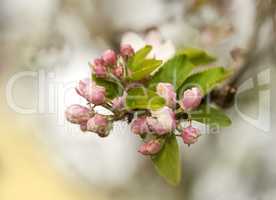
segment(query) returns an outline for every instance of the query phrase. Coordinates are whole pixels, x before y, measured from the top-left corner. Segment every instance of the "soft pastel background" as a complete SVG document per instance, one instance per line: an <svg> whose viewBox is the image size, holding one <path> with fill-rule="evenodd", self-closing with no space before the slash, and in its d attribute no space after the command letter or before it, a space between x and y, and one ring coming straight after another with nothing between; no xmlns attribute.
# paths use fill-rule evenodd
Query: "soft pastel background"
<svg viewBox="0 0 276 200"><path fill-rule="evenodd" d="M276 197L275 114L275 67L276 27L275 12L276 4L274 0L188 0L115 0L0 0L0 179L0 200L20 200L25 199L56 200L144 199L229 200L272 200ZM88 61L100 55L101 51L107 48L117 48L121 38L125 32L132 31L143 34L154 28L158 28L163 38L171 41L179 48L186 46L202 47L219 56L218 64L240 67L240 61L234 62L230 55L230 51L238 47L248 52L249 56L244 58L250 67L239 79L240 91L234 106L226 110L233 121L232 127L221 130L219 134L204 134L198 143L189 148L181 144L183 168L183 181L179 187L171 187L158 177L148 159L137 154L139 140L129 132L128 125L117 123L110 137L102 139L92 134L82 134L77 127L65 122L63 113L66 105L81 102L72 89L77 80L89 75ZM25 75L12 84L21 74Z"/></svg>

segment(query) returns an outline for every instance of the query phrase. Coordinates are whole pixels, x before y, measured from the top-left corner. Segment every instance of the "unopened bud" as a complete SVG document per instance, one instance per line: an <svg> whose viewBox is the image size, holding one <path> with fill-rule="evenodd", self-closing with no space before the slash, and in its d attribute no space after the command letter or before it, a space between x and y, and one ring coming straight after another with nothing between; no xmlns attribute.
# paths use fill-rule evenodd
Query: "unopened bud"
<svg viewBox="0 0 276 200"><path fill-rule="evenodd" d="M122 78L124 74L124 70L123 66L119 65L117 66L116 67L112 69L112 74L118 78Z"/></svg>
<svg viewBox="0 0 276 200"><path fill-rule="evenodd" d="M89 109L83 106L79 105L71 105L66 109L65 114L67 120L72 123L79 124L85 123L89 120L90 116L91 118Z"/></svg>
<svg viewBox="0 0 276 200"><path fill-rule="evenodd" d="M107 50L103 53L102 58L103 59L106 66L115 65L117 61L116 53L112 50Z"/></svg>
<svg viewBox="0 0 276 200"><path fill-rule="evenodd" d="M81 96L88 100L89 102L94 104L95 105L100 105L104 103L105 102L105 98L106 92L104 87L96 85L96 84L89 79L85 79L80 81L78 87L76 88L76 92Z"/></svg>
<svg viewBox="0 0 276 200"><path fill-rule="evenodd" d="M143 135L149 132L150 132L149 129L147 122L147 121L146 117L142 116L144 117L139 117L132 122L131 127L131 131L135 134L139 135Z"/></svg>
<svg viewBox="0 0 276 200"><path fill-rule="evenodd" d="M134 49L130 46L132 45L126 44L122 44L120 50L121 55L125 58L128 58L134 55Z"/></svg>
<svg viewBox="0 0 276 200"><path fill-rule="evenodd" d="M87 91L92 85L92 83L90 79L86 78L87 79L80 80L78 86L75 88L77 93L81 96L85 98L86 98Z"/></svg>
<svg viewBox="0 0 276 200"><path fill-rule="evenodd" d="M158 153L161 149L162 146L161 145L159 141L157 140L152 140L148 142L141 145L138 151L140 153L144 155L154 155Z"/></svg>
<svg viewBox="0 0 276 200"><path fill-rule="evenodd" d="M96 85L92 85L94 86L88 90L87 96L89 101L92 103L96 105L100 105L104 103L105 102L105 98L106 92L104 87Z"/></svg>
<svg viewBox="0 0 276 200"><path fill-rule="evenodd" d="M99 136L104 137L108 136L109 132L109 122L106 116L98 114L95 114L87 123L87 130L93 132L97 133Z"/></svg>
<svg viewBox="0 0 276 200"><path fill-rule="evenodd" d="M198 129L191 126L187 126L189 127L184 128L182 132L182 138L184 143L189 145L191 144L195 144L193 143L197 142L198 138L200 135L199 131Z"/></svg>
<svg viewBox="0 0 276 200"><path fill-rule="evenodd" d="M108 73L107 68L104 63L104 60L100 58L98 58L94 60L94 64L92 66L93 73L97 76L96 77L102 78L106 78Z"/></svg>
<svg viewBox="0 0 276 200"><path fill-rule="evenodd" d="M112 100L112 109L115 110L119 110L124 108L125 96L119 96L121 97L117 97Z"/></svg>
<svg viewBox="0 0 276 200"><path fill-rule="evenodd" d="M181 107L185 110L192 110L198 107L200 104L203 97L202 93L200 89L196 87L194 87L185 91L182 98L180 102Z"/></svg>

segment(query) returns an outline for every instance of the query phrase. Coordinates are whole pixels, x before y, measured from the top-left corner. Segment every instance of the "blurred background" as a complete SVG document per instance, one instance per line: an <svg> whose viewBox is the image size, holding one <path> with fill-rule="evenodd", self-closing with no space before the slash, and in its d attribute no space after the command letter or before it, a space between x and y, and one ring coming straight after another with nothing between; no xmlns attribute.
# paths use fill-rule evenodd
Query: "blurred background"
<svg viewBox="0 0 276 200"><path fill-rule="evenodd" d="M276 143L275 128L276 112L274 102L276 95L275 91L276 37L276 0L270 0L112 0L0 0L0 181L0 200L38 199L42 200L57 199L62 200L111 199L120 200L129 199L222 200L270 200L276 198ZM99 55L106 48L118 48L123 36L136 42L154 30L159 32L159 36L173 43L177 49L190 46L203 48L218 56L217 64L235 68L236 72L230 83L239 89L231 107L224 107L234 123L231 127L220 130L219 134L203 134L198 143L189 148L181 144L183 171L182 184L177 187L170 187L156 174L150 161L136 152L140 142L129 130L127 124L117 123L109 138L102 139L92 134L82 134L77 127L65 122L64 117L64 109L67 105L80 102L73 89L79 79L89 76L88 62Z"/></svg>

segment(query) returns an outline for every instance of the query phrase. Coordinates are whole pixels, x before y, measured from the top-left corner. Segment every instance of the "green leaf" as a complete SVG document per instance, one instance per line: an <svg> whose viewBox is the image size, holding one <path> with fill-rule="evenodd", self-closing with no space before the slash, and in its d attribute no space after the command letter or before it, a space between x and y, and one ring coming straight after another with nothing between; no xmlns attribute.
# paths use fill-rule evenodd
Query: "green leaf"
<svg viewBox="0 0 276 200"><path fill-rule="evenodd" d="M95 84L102 86L106 89L107 97L111 99L112 99L118 96L121 96L123 92L123 90L119 82L116 82L116 80L112 81L114 80L108 80L100 78L98 78L94 75L92 75L92 79L97 83Z"/></svg>
<svg viewBox="0 0 276 200"><path fill-rule="evenodd" d="M162 63L162 61L160 60L150 59L146 59L140 63L140 68L135 71L133 71L130 79L133 80L140 80L148 76L159 67Z"/></svg>
<svg viewBox="0 0 276 200"><path fill-rule="evenodd" d="M128 94L126 98L126 104L129 109L147 109L156 110L162 108L165 104L165 100L154 92L145 88L141 87L135 87L137 88L133 88L127 91Z"/></svg>
<svg viewBox="0 0 276 200"><path fill-rule="evenodd" d="M181 97L181 95L185 89L192 86L196 86L202 89L205 95L206 94L210 91L216 86L227 78L228 78L231 73L231 71L226 69L223 67L216 67L197 73L196 73L188 77L187 79L182 85L179 90L179 94Z"/></svg>
<svg viewBox="0 0 276 200"><path fill-rule="evenodd" d="M146 57L150 52L152 49L153 48L149 45L146 45L146 46L137 51L134 55L129 61L128 63L128 67L132 70L134 70L134 71L138 69L141 63L142 62L143 62Z"/></svg>
<svg viewBox="0 0 276 200"><path fill-rule="evenodd" d="M163 149L155 156L152 157L153 165L154 163L155 168L159 174L161 176L169 183L173 185L177 185L180 183L181 179L181 165L179 149L175 134L173 134L167 138L164 145Z"/></svg>
<svg viewBox="0 0 276 200"><path fill-rule="evenodd" d="M217 60L216 59L213 55L211 55L209 54L203 50L195 48L186 48L178 52L179 55L186 55L191 62L195 65L204 65L209 64Z"/></svg>
<svg viewBox="0 0 276 200"><path fill-rule="evenodd" d="M150 88L154 88L159 82L167 82L173 84L176 90L181 86L191 72L194 67L194 65L189 61L185 55L179 55L172 58L165 63L163 65L160 69L153 77L150 81L149 84Z"/></svg>
<svg viewBox="0 0 276 200"><path fill-rule="evenodd" d="M222 127L226 127L231 125L231 119L220 110L213 107L209 107L205 105L201 105L197 110L190 114L193 121L194 120L205 124L214 125L218 125Z"/></svg>

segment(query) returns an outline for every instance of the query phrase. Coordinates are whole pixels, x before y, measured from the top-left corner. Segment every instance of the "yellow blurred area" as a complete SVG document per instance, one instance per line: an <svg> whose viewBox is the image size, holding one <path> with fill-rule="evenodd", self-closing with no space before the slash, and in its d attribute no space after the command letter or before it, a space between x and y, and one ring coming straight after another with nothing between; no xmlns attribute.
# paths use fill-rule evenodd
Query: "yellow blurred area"
<svg viewBox="0 0 276 200"><path fill-rule="evenodd" d="M28 128L25 129L20 127L20 131L13 120L9 120L5 115L5 120L1 114L0 119L1 124L0 129L0 200L21 200L25 199L32 200L82 200L91 199L96 200L104 198L93 192L90 188L84 187L63 178L51 164L45 155L37 143L33 140L32 135L33 130Z"/></svg>

